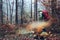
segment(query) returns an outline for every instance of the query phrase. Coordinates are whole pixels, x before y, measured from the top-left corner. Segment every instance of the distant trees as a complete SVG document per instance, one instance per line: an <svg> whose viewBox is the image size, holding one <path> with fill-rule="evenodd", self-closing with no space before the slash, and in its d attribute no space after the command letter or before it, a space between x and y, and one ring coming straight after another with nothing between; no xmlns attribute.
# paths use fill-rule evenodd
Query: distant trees
<svg viewBox="0 0 60 40"><path fill-rule="evenodd" d="M9 0L9 4L10 16L10 22L12 25L12 16L13 12L11 11L14 10L10 8L12 7Z"/></svg>
<svg viewBox="0 0 60 40"><path fill-rule="evenodd" d="M32 5L33 3L32 3L32 0L28 0L28 1L27 0L25 1L25 0L13 0L13 1L10 0L3 0L4 3L3 3L3 10L0 10L1 11L1 21L3 23L3 14L4 14L5 17L4 17L4 21L6 21L7 24L7 21L10 22L12 25L13 21L16 22L14 23L15 24L15 23L18 24L19 23L23 24L24 20L23 19L24 19L24 16L27 16L28 15L29 17L28 17L29 19L26 20L28 20L33 17L33 15L34 15L35 20L37 20L37 0L34 0L34 8L33 5ZM2 9L2 0L0 0L0 4L1 6L0 6L0 9ZM33 11L34 11L34 14L33 14ZM30 6L30 8L28 8ZM28 9L27 11L26 9ZM5 12L3 13L3 11ZM12 2L14 2L12 3ZM14 3L14 5L13 4ZM4 7L4 6L6 6ZM29 1L30 1L30 2ZM29 3L28 3L29 2ZM5 9L6 9L6 10ZM13 15L14 14L14 15ZM19 15L20 14L20 15ZM5 19L6 19L6 20ZM14 20L13 20L14 19Z"/></svg>
<svg viewBox="0 0 60 40"><path fill-rule="evenodd" d="M2 0L0 0L0 21L3 25L3 15L2 4L3 4Z"/></svg>
<svg viewBox="0 0 60 40"><path fill-rule="evenodd" d="M11 25L13 22L12 18L13 20L13 18L14 6L14 0L11 2L11 3L10 5L10 0L9 1L9 5L10 17L10 21Z"/></svg>

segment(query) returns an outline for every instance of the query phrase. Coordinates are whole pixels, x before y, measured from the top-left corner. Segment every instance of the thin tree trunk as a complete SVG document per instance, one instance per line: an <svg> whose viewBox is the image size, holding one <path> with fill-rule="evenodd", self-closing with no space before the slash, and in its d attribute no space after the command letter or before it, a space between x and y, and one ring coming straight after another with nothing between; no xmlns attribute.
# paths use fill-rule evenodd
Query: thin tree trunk
<svg viewBox="0 0 60 40"><path fill-rule="evenodd" d="M13 17L12 19L13 15L13 6L12 4L12 8L11 19L11 24L13 20L12 21ZM17 20L18 20L18 19L17 18Z"/></svg>
<svg viewBox="0 0 60 40"><path fill-rule="evenodd" d="M37 20L37 0L34 0L34 18L36 22Z"/></svg>
<svg viewBox="0 0 60 40"><path fill-rule="evenodd" d="M31 1L31 19L32 17L32 0Z"/></svg>
<svg viewBox="0 0 60 40"><path fill-rule="evenodd" d="M17 25L18 23L18 8L17 1L19 0L16 0L16 18L15 19Z"/></svg>
<svg viewBox="0 0 60 40"><path fill-rule="evenodd" d="M10 9L10 21L12 25L12 9Z"/></svg>
<svg viewBox="0 0 60 40"><path fill-rule="evenodd" d="M6 2L7 7L7 23L8 21L8 0L6 1L7 3Z"/></svg>
<svg viewBox="0 0 60 40"><path fill-rule="evenodd" d="M10 16L10 22L12 25L12 17L11 6L10 2L9 0L9 4Z"/></svg>
<svg viewBox="0 0 60 40"><path fill-rule="evenodd" d="M24 4L24 0L22 0L22 4L21 11L21 24L23 24L23 20L24 8L23 9Z"/></svg>
<svg viewBox="0 0 60 40"><path fill-rule="evenodd" d="M1 24L3 24L3 12L2 7L3 3L2 0L0 0L0 8L1 20Z"/></svg>

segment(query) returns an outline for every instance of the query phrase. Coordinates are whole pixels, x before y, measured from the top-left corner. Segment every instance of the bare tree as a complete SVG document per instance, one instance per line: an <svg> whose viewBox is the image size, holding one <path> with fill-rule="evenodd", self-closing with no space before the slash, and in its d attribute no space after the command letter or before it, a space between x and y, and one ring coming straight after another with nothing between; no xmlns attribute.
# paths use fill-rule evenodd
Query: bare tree
<svg viewBox="0 0 60 40"><path fill-rule="evenodd" d="M37 20L37 0L34 0L34 18L36 22Z"/></svg>
<svg viewBox="0 0 60 40"><path fill-rule="evenodd" d="M7 22L8 20L8 0L6 0L7 4L6 2L7 8Z"/></svg>
<svg viewBox="0 0 60 40"><path fill-rule="evenodd" d="M1 22L3 25L3 12L2 7L3 3L2 0L0 0L0 10Z"/></svg>
<svg viewBox="0 0 60 40"><path fill-rule="evenodd" d="M9 0L9 4L10 12L10 22L12 25L12 17L11 6L10 2Z"/></svg>
<svg viewBox="0 0 60 40"><path fill-rule="evenodd" d="M18 4L17 6L18 0L16 0L16 16L15 19L17 25L18 23Z"/></svg>
<svg viewBox="0 0 60 40"><path fill-rule="evenodd" d="M32 17L32 0L31 1L31 19Z"/></svg>
<svg viewBox="0 0 60 40"><path fill-rule="evenodd" d="M13 1L11 5L9 0L9 7L10 9L9 8L10 12L10 22L12 25L12 20L13 10L14 4L14 0Z"/></svg>
<svg viewBox="0 0 60 40"><path fill-rule="evenodd" d="M24 0L22 0L21 12L21 24L23 24L23 20L24 8Z"/></svg>

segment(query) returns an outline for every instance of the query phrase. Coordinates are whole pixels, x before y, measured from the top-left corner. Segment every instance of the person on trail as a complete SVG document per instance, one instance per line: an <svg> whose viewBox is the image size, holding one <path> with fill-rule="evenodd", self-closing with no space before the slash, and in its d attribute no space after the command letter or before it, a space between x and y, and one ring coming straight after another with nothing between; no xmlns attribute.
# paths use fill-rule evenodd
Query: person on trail
<svg viewBox="0 0 60 40"><path fill-rule="evenodd" d="M50 15L49 15L47 10L41 10L43 11L38 11L40 12L39 15L39 20L45 20L46 21L50 19L51 18Z"/></svg>

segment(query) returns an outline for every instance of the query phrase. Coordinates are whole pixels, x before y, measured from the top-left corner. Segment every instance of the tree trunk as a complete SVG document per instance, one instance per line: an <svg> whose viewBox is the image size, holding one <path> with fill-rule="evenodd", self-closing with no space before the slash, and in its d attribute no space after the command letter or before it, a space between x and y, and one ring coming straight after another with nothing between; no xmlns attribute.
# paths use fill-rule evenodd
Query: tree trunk
<svg viewBox="0 0 60 40"><path fill-rule="evenodd" d="M31 1L31 19L32 17L32 0Z"/></svg>
<svg viewBox="0 0 60 40"><path fill-rule="evenodd" d="M0 16L1 20L1 24L3 24L3 12L2 7L3 3L2 0L0 0L0 14L1 18Z"/></svg>
<svg viewBox="0 0 60 40"><path fill-rule="evenodd" d="M34 18L36 22L37 20L37 0L35 0L34 3Z"/></svg>
<svg viewBox="0 0 60 40"><path fill-rule="evenodd" d="M6 6L7 4L7 23L8 21L8 0L5 2L7 2Z"/></svg>
<svg viewBox="0 0 60 40"><path fill-rule="evenodd" d="M21 24L23 24L23 19L24 9L23 5L24 7L24 0L22 0L22 4L21 11Z"/></svg>
<svg viewBox="0 0 60 40"><path fill-rule="evenodd" d="M16 0L16 18L15 19L17 25L18 23L18 4L17 6L18 0Z"/></svg>

